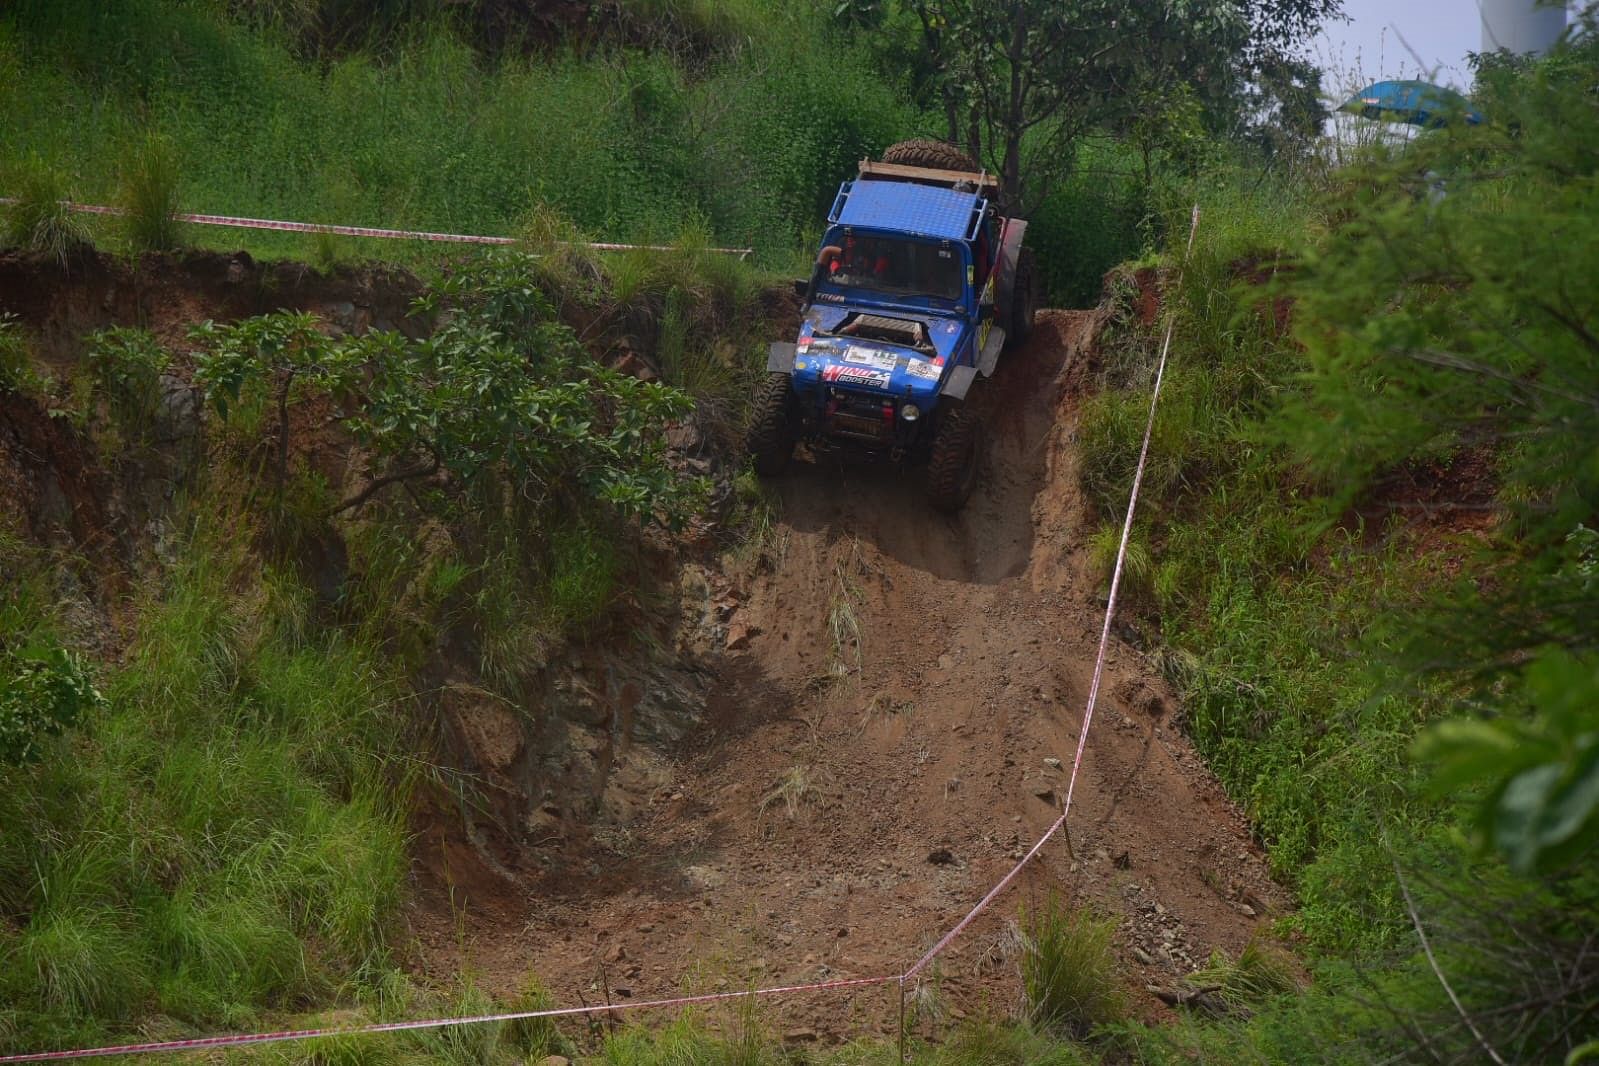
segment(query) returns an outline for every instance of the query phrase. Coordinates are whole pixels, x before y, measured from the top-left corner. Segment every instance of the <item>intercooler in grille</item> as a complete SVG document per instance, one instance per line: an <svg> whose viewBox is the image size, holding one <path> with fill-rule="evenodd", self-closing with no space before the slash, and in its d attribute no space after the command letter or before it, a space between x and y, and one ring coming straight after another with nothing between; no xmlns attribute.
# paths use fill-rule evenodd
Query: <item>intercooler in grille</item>
<svg viewBox="0 0 1599 1066"><path fill-rule="evenodd" d="M858 314L842 332L852 336L883 340L919 348L927 346L926 333L922 323L872 314Z"/></svg>

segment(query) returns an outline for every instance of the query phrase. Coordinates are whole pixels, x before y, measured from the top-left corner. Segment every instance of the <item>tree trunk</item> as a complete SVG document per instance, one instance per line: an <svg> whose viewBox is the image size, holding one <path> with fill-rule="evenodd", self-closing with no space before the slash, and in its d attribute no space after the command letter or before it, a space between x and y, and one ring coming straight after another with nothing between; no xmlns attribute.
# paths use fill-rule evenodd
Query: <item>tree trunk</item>
<svg viewBox="0 0 1599 1066"><path fill-rule="evenodd" d="M1001 176L1001 196L1007 210L1012 213L1021 212L1022 193L1020 171L1020 148L1025 119L1022 83L1027 37L1027 14L1025 5L1017 4L1012 19L1010 40L1006 55L1010 82L1003 123L1005 145Z"/></svg>

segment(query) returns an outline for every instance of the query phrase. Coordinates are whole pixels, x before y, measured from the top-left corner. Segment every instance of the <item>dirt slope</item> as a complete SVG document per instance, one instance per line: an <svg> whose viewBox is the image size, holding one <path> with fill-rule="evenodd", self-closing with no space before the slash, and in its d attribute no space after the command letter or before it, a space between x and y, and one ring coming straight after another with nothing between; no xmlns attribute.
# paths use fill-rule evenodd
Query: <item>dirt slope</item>
<svg viewBox="0 0 1599 1066"><path fill-rule="evenodd" d="M900 971L961 916L1056 816L1076 742L1104 608L1088 565L1071 448L1078 360L1093 328L1088 313L1046 312L1026 348L1005 360L983 399L992 436L985 482L963 515L946 519L928 510L917 480L878 468L797 463L778 485L782 506L765 565L710 575L703 650L716 675L705 717L671 761L641 785L636 810L591 834L541 871L531 865L510 878L490 875L447 847L423 844L414 926L430 969L467 964L502 988L535 971L563 1004ZM1053 841L1023 880L955 946L940 967L939 997L955 1015L1015 999L1004 926L1048 888L1117 916L1131 987L1170 983L1219 947L1235 954L1282 903L1243 822L1169 721L1173 700L1139 653L1119 643L1113 648L1070 824L1072 846ZM890 992L809 997L771 1012L777 1026L795 1038L846 1036L894 1026Z"/></svg>

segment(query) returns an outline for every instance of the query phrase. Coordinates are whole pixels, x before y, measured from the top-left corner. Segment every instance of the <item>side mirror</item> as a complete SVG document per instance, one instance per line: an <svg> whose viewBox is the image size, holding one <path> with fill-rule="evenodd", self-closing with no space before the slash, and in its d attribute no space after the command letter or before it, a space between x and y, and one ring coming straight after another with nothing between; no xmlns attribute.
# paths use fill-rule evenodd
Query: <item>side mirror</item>
<svg viewBox="0 0 1599 1066"><path fill-rule="evenodd" d="M805 279L794 279L793 284L793 290L796 296L803 298L807 297L809 290L809 281Z"/></svg>

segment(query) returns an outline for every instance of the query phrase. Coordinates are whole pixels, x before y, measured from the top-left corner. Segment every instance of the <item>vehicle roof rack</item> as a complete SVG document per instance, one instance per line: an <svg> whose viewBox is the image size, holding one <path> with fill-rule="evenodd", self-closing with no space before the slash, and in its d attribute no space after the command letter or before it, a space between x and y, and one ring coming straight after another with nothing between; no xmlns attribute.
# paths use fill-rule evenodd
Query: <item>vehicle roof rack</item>
<svg viewBox="0 0 1599 1066"><path fill-rule="evenodd" d="M900 180L951 187L963 184L972 186L976 191L988 193L998 191L998 178L985 171L971 172L878 162L864 159L859 162L859 176L879 179Z"/></svg>

